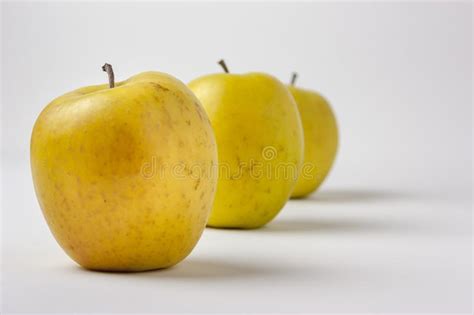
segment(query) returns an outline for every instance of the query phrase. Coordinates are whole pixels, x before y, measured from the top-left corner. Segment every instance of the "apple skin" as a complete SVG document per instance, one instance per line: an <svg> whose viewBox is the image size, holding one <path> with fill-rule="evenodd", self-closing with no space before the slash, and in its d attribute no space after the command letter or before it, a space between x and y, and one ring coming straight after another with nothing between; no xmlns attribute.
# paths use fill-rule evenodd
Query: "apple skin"
<svg viewBox="0 0 474 315"><path fill-rule="evenodd" d="M312 91L306 90L290 85L288 88L296 100L303 124L305 149L303 166L295 188L292 194L292 198L299 198L307 196L318 189L328 174L332 166L336 156L338 145L338 130L335 116L328 101L318 93Z"/></svg>
<svg viewBox="0 0 474 315"><path fill-rule="evenodd" d="M217 149L211 125L199 101L184 84L171 76L157 72L146 72L119 83L113 88L103 85L85 87L66 94L52 101L40 114L33 129L31 140L31 167L36 194L45 218L55 238L68 255L79 264L88 269L110 271L141 271L169 267L184 259L193 249L205 227L215 193L217 177L215 166L217 162Z"/></svg>
<svg viewBox="0 0 474 315"><path fill-rule="evenodd" d="M294 100L285 85L272 76L262 73L234 74L223 73L207 75L196 79L188 84L203 105L211 121L217 141L219 165L219 175L216 195L207 226L222 228L237 228L248 229L261 227L271 221L279 212L288 200L295 184L303 158L303 132L300 117ZM289 165L294 174L289 171L286 177L279 173L285 165Z"/></svg>

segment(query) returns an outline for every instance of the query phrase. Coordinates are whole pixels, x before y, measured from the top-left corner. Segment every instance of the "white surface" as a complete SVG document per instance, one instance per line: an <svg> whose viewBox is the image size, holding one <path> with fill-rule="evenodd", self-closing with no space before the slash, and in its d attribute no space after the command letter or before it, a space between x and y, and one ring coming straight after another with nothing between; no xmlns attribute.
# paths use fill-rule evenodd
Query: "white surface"
<svg viewBox="0 0 474 315"><path fill-rule="evenodd" d="M109 274L85 271L76 266L61 250L50 237L29 187L29 172L13 168L6 173L11 188L22 192L21 196L7 196L6 211L24 210L23 217L16 217L16 223L7 214L8 222L18 232L10 235L8 245L4 249L4 312L237 312L263 311L284 312L469 312L471 305L471 241L470 200L413 194L407 191L371 190L365 188L349 189L328 189L308 200L290 202L278 218L265 229L249 231L207 229L195 250L184 262L171 269L137 274Z"/></svg>
<svg viewBox="0 0 474 315"><path fill-rule="evenodd" d="M472 289L472 144L472 4L424 3L414 4L330 3L271 4L123 4L2 3L2 312L226 312L290 311L295 312L470 312ZM119 80L142 70L155 69L171 73L186 82L203 73L219 71L215 61L224 56L233 72L260 70L270 72L287 81L293 70L300 71L299 85L322 91L332 101L341 130L341 146L334 171L320 193L307 200L289 202L279 217L265 229L251 231L224 231L207 229L195 250L183 263L169 270L136 274L111 274L87 272L77 267L59 248L49 232L34 195L28 164L28 146L31 129L37 114L52 98L77 87L106 81L100 66L106 61L114 64Z"/></svg>

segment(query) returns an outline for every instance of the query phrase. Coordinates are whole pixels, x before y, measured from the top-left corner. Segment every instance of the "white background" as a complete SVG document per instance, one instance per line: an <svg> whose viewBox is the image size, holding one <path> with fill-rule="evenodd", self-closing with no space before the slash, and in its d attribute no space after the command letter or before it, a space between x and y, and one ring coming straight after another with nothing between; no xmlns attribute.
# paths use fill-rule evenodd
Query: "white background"
<svg viewBox="0 0 474 315"><path fill-rule="evenodd" d="M286 3L232 4L202 3L75 3L2 3L2 312L427 312L471 312L472 284L472 5L468 3ZM82 270L63 253L50 234L34 195L29 167L29 140L33 124L41 109L53 98L78 87L107 82L100 68L105 61L113 64L118 81L144 70L157 70L170 73L186 82L203 74L220 71L216 63L222 56L232 72L266 71L288 82L292 70L300 73L298 85L321 91L332 103L340 125L341 145L335 168L320 192L303 201L290 201L276 220L263 229L251 231L206 230L192 254L181 264L168 270L134 274L106 274Z"/></svg>

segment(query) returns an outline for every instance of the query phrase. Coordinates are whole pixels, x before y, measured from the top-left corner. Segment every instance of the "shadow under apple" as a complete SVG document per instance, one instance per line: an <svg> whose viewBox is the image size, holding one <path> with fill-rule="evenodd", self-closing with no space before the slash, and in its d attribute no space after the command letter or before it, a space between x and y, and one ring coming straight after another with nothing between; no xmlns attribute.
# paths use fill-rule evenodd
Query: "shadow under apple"
<svg viewBox="0 0 474 315"><path fill-rule="evenodd" d="M315 217L313 216L293 218L287 218L283 217L277 218L262 229L262 232L271 233L287 232L300 233L312 232L323 233L330 233L377 232L384 233L396 230L408 232L414 226L408 222L396 221L392 219L388 220L382 214L371 217L337 216L335 213L334 216ZM314 205L315 209L307 209L313 214L312 210L317 211L316 207L324 207L324 204L334 204L365 203L365 204L385 201L396 202L414 198L414 195L406 193L380 190L356 189L329 189L318 191L305 198L293 199L289 202L300 203L304 203Z"/></svg>
<svg viewBox="0 0 474 315"><path fill-rule="evenodd" d="M120 278L125 278L132 277L135 279L148 279L157 280L157 278L164 280L169 279L174 281L179 280L204 280L254 277L257 275L281 274L287 272L283 269L269 266L263 266L249 263L241 260L233 262L220 259L200 258L190 257L174 266L167 268L146 271L132 272L102 271L98 270L89 270L76 265L67 268L74 272L84 272L101 277L105 277L114 276Z"/></svg>
<svg viewBox="0 0 474 315"><path fill-rule="evenodd" d="M370 221L364 221L360 219L349 218L345 219L334 219L323 218L315 219L293 218L287 218L289 219L281 218L283 219L278 219L264 227L261 231L265 233L278 233L282 232L305 233L309 232L326 233L339 233L368 232L387 231L396 228L394 224L390 222L388 223L376 220Z"/></svg>
<svg viewBox="0 0 474 315"><path fill-rule="evenodd" d="M315 192L309 195L304 198L290 199L293 201L299 202L300 201L315 201L323 203L346 203L367 202L371 202L393 200L391 201L411 199L414 197L407 193L383 190L355 189L331 189L325 190Z"/></svg>
<svg viewBox="0 0 474 315"><path fill-rule="evenodd" d="M164 279L169 278L174 280L179 279L185 279L187 280L194 279L198 280L203 279L220 279L253 277L257 275L267 274L275 272L277 271L272 268L263 268L265 267L241 261L230 262L220 259L198 258L190 257L179 264L171 268L156 271L156 276Z"/></svg>

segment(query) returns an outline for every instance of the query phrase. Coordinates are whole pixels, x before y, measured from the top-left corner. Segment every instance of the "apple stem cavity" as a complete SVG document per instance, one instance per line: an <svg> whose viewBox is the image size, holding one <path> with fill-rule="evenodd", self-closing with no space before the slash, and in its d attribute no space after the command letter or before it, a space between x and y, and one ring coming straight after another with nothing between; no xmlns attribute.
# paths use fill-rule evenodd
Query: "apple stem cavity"
<svg viewBox="0 0 474 315"><path fill-rule="evenodd" d="M114 88L115 84L114 74L113 69L111 65L107 63L106 63L102 66L102 70L107 73L109 82L109 86L110 88Z"/></svg>
<svg viewBox="0 0 474 315"><path fill-rule="evenodd" d="M297 78L298 76L299 75L295 72L293 72L292 75L291 81L291 85L294 86Z"/></svg>
<svg viewBox="0 0 474 315"><path fill-rule="evenodd" d="M218 61L218 63L223 69L225 73L229 73L229 71L225 62L222 58L221 60Z"/></svg>

